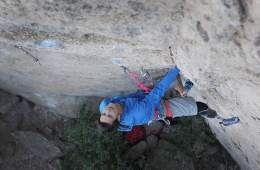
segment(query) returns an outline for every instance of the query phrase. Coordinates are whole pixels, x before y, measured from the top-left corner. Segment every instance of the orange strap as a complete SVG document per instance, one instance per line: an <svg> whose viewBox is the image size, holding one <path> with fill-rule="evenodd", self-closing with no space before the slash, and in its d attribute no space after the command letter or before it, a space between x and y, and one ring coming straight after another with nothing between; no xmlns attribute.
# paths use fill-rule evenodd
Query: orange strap
<svg viewBox="0 0 260 170"><path fill-rule="evenodd" d="M172 117L173 119L173 112L171 110L170 106L170 102L167 100L164 101L164 102L166 113L166 117ZM154 120L157 120L158 116L159 113L157 109L155 109L154 114Z"/></svg>
<svg viewBox="0 0 260 170"><path fill-rule="evenodd" d="M167 117L172 117L173 119L173 112L171 110L170 106L170 102L167 100L165 100L165 104L166 114Z"/></svg>
<svg viewBox="0 0 260 170"><path fill-rule="evenodd" d="M154 120L157 120L158 119L158 115L159 113L157 109L155 109L154 114Z"/></svg>

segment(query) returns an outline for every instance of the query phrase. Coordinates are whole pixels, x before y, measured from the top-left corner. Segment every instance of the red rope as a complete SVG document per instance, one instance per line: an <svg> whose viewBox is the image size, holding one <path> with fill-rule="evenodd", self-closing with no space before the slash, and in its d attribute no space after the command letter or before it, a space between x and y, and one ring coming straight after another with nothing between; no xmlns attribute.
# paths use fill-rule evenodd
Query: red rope
<svg viewBox="0 0 260 170"><path fill-rule="evenodd" d="M144 83L139 81L140 75L140 74L133 71L128 71L128 75L139 89L143 90L145 93L149 93L151 90L151 88L147 87Z"/></svg>

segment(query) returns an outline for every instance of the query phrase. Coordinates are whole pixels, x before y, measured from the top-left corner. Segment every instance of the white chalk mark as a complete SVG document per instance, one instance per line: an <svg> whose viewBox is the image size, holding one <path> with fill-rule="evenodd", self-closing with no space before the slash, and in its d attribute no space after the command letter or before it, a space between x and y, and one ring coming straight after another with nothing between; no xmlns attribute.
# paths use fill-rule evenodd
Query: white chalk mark
<svg viewBox="0 0 260 170"><path fill-rule="evenodd" d="M113 64L117 65L121 67L128 67L123 63L122 58L112 58L112 60L111 60Z"/></svg>

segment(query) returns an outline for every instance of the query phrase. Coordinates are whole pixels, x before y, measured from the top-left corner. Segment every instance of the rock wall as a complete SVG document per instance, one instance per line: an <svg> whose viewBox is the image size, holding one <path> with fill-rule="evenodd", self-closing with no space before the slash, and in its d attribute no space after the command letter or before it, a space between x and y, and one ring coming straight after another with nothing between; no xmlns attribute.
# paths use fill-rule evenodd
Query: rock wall
<svg viewBox="0 0 260 170"><path fill-rule="evenodd" d="M235 126L227 127L220 126L216 121L209 121L210 125L223 145L227 148L243 169L260 169L260 132L259 125L260 117L259 113L260 105L260 71L260 35L259 30L260 16L258 11L260 4L257 0L216 0L212 1L200 0L187 1L183 0L122 1L114 0L105 1L65 0L47 0L43 1L25 0L1 0L0 5L0 88L25 97L30 100L51 108L66 116L75 116L80 105L86 100L86 96L108 96L114 94L122 94L135 89L123 72L121 68L112 62L119 61L134 70L139 70L142 66L146 69L155 70L173 66L172 65L167 46L172 45L176 61L182 72L194 82L196 88L191 94L198 99L206 101L224 117L235 115L240 117L241 123ZM50 39L58 40L57 47L48 48L39 45L39 40Z"/></svg>
<svg viewBox="0 0 260 170"><path fill-rule="evenodd" d="M221 142L231 153L241 165L242 169L260 169L260 146L258 141L260 140L259 115L260 103L260 74L259 35L259 30L255 29L260 25L259 15L255 9L260 7L260 3L255 1L244 3L247 1L219 1L211 4L206 1L199 6L190 2L185 3L188 11L187 16L182 20L181 29L180 28L176 45L176 56L183 71L188 77L192 77L195 82L198 90L195 94L198 94L197 99L206 101L212 107L218 111L218 113L224 117L235 116L239 116L241 120L240 124L225 128L221 126L215 121L210 121L211 126Z"/></svg>

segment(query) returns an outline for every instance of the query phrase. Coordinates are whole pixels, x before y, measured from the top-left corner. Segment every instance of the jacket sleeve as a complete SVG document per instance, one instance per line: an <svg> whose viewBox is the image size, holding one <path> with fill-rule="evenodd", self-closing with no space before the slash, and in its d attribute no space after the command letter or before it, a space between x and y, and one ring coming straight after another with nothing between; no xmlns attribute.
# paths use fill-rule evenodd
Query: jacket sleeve
<svg viewBox="0 0 260 170"><path fill-rule="evenodd" d="M131 126L123 125L119 124L118 128L117 129L118 131L125 132L129 132L133 129L132 128Z"/></svg>
<svg viewBox="0 0 260 170"><path fill-rule="evenodd" d="M127 96L127 97L134 98L142 98L142 100L145 96L144 92L135 92L137 93L132 93L128 95Z"/></svg>
<svg viewBox="0 0 260 170"><path fill-rule="evenodd" d="M169 88L171 84L176 78L180 71L178 67L176 65L174 68L170 70L167 74L153 89L146 97L146 98L152 105L156 105L160 102L161 98L162 97L163 97L165 93Z"/></svg>

